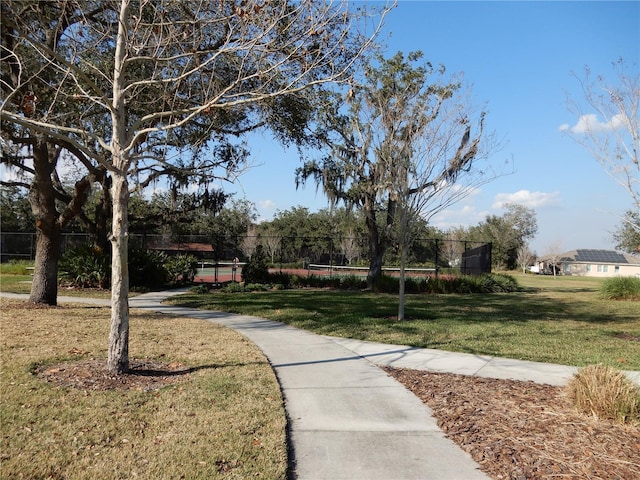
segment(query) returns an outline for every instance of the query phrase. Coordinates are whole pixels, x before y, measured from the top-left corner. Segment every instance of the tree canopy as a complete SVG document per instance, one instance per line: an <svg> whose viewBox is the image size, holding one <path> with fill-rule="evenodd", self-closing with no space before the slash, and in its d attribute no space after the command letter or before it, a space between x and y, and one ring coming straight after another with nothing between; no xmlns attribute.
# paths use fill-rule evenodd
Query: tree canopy
<svg viewBox="0 0 640 480"><path fill-rule="evenodd" d="M26 2L10 0L2 3L3 25L3 63L8 64L11 78L2 78L4 100L0 108L0 120L45 137L44 142L66 142L69 149L102 167L111 175L110 192L112 203L111 241L112 247L112 324L109 342L108 367L115 374L128 369L128 280L127 259L128 203L132 179L143 185L169 170L202 178L205 183L218 168L234 173L244 160L243 150L225 141L228 134L263 125L280 135L298 129L297 139L304 135L300 128L310 94L323 84L347 80L358 60L371 43L373 36L361 36L357 22L371 18L348 10L351 4L327 2L252 1L236 2L169 0L98 0L82 2ZM55 17L55 40L52 45L44 29L34 28L33 20L47 10L47 21ZM55 84L37 68L25 68L32 59L58 74ZM76 114L68 116L68 104L76 105Z"/></svg>
<svg viewBox="0 0 640 480"><path fill-rule="evenodd" d="M320 159L307 161L296 173L299 186L312 178L321 187L332 203L342 202L363 212L369 235L369 267L368 283L371 289L382 273L382 259L387 248L394 240L398 242L398 213L409 214L412 219L422 218L427 221L437 212L469 193L472 186L485 181L493 176L490 169L478 168L479 161L485 157L491 146L483 132L485 112L476 112L464 94L459 79L446 79L444 67L437 68L428 62L423 62L420 51L406 55L399 53L390 58L376 57L348 88L328 94L318 120L328 153Z"/></svg>

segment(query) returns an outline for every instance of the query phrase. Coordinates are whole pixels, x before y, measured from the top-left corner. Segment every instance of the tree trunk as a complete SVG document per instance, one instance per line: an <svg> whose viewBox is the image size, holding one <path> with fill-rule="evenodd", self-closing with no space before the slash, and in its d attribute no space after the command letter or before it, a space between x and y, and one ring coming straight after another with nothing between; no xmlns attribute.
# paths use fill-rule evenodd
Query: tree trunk
<svg viewBox="0 0 640 480"><path fill-rule="evenodd" d="M29 301L38 304L57 305L58 281L58 262L61 251L61 229L57 222L58 214L55 204L55 193L52 182L51 176L56 163L56 153L49 150L47 142L39 137L33 149L34 175L29 194L30 205L35 218L35 224L37 233L36 242L36 252L33 278Z"/></svg>
<svg viewBox="0 0 640 480"><path fill-rule="evenodd" d="M36 251L34 267L34 272L30 294L29 301L36 304L57 305L58 281L58 260L60 256L62 235L60 231L55 225L51 228L42 228L38 227L36 238Z"/></svg>
<svg viewBox="0 0 640 480"><path fill-rule="evenodd" d="M399 280L399 293L398 316L398 320L402 322L405 318L405 287L406 273L405 269L406 263L406 246L403 241L400 245L401 253L400 271Z"/></svg>
<svg viewBox="0 0 640 480"><path fill-rule="evenodd" d="M113 219L111 240L112 246L111 327L109 338L108 358L107 365L108 369L111 373L118 374L126 372L129 367L129 357L128 353L129 341L129 307L128 302L129 284L128 261L128 235L127 231L128 217L128 183L126 177L119 174L113 177L112 189L113 209Z"/></svg>
<svg viewBox="0 0 640 480"><path fill-rule="evenodd" d="M386 248L386 246L380 242L378 227L375 220L375 215L371 220L368 214L366 216L366 224L369 232L368 236L369 264L369 270L367 276L367 285L368 289L373 290L377 282L382 277L382 271L383 259Z"/></svg>
<svg viewBox="0 0 640 480"><path fill-rule="evenodd" d="M124 91L126 83L124 74L127 36L127 27L129 20L129 1L123 0L120 7L119 24L116 42L113 85L112 134L111 150L113 167L111 191L112 209L112 233L110 238L112 246L112 269L111 326L109 338L107 367L110 372L117 375L126 372L129 367L129 307L128 303L129 283L128 260L128 206L129 194L127 177L130 165L129 153L125 149L127 143L127 129Z"/></svg>

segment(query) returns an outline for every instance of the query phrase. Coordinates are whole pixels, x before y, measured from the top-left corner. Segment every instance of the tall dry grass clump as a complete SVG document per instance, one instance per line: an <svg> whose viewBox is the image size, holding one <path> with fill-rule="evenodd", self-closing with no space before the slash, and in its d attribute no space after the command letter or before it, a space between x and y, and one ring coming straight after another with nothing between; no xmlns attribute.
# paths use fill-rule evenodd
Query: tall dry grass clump
<svg viewBox="0 0 640 480"><path fill-rule="evenodd" d="M593 415L599 418L612 420L623 424L628 423L640 423L640 389L627 378L624 373L611 367L600 365L591 365L579 370L570 381L567 386L567 395L577 409L587 414Z"/></svg>

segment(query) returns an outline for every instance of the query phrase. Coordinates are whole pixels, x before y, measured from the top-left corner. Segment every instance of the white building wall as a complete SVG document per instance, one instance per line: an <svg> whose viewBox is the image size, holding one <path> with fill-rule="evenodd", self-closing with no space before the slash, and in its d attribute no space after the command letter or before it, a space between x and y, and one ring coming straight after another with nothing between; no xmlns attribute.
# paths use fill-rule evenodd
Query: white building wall
<svg viewBox="0 0 640 480"><path fill-rule="evenodd" d="M624 265L626 264L617 265L617 270L615 264L590 264L569 263L561 265L561 273L579 276L584 276L606 278L618 276L628 276L632 277L636 276L640 276L640 265Z"/></svg>

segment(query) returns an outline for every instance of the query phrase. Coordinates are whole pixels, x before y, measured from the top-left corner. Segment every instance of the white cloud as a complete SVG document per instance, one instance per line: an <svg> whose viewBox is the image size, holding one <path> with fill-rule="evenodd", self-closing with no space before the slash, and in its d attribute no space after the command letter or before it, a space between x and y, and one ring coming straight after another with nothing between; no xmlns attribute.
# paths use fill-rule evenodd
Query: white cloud
<svg viewBox="0 0 640 480"><path fill-rule="evenodd" d="M430 221L430 225L445 230L454 227L475 225L483 221L490 212L484 211L478 211L472 204L468 204L456 209L450 208L436 214Z"/></svg>
<svg viewBox="0 0 640 480"><path fill-rule="evenodd" d="M258 205L259 209L264 210L268 210L270 211L275 210L276 206L275 202L271 200L259 200Z"/></svg>
<svg viewBox="0 0 640 480"><path fill-rule="evenodd" d="M272 220L274 214L276 209L276 202L269 199L256 201L256 208L258 216L257 221L259 223Z"/></svg>
<svg viewBox="0 0 640 480"><path fill-rule="evenodd" d="M508 203L520 204L530 208L536 208L556 205L560 203L560 192L532 192L528 190L520 190L513 193L500 193L495 196L492 208L497 209L503 208Z"/></svg>
<svg viewBox="0 0 640 480"><path fill-rule="evenodd" d="M600 122L596 114L588 114L580 116L577 122L573 127L568 124L564 124L559 127L559 130L564 132L567 131L578 134L598 132L609 131L619 128L629 123L624 114L618 114L613 116L606 122Z"/></svg>

